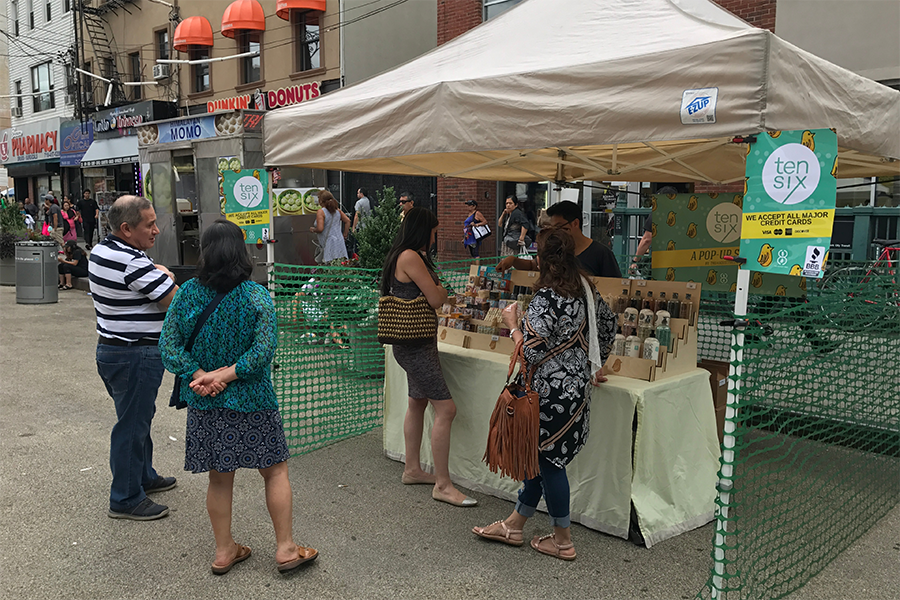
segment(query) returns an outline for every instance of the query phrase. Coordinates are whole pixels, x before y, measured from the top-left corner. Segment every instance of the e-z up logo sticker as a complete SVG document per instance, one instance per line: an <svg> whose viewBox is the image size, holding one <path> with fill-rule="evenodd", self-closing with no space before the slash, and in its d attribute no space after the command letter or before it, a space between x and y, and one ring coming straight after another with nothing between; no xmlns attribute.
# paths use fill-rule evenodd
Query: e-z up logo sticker
<svg viewBox="0 0 900 600"><path fill-rule="evenodd" d="M716 115L715 111L717 102L718 88L702 88L704 89L684 90L681 105L681 118L682 124L688 125L714 123L716 122Z"/></svg>

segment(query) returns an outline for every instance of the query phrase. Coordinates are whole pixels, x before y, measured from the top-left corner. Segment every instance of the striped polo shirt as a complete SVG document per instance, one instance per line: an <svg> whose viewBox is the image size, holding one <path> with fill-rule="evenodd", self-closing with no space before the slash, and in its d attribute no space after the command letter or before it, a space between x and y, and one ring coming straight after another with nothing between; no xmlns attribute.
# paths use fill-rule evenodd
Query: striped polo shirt
<svg viewBox="0 0 900 600"><path fill-rule="evenodd" d="M166 274L156 268L152 260L143 252L134 248L115 236L110 235L92 249L88 266L90 286L97 319L97 331L99 335L135 342L141 338L159 339L167 308L159 306L157 302L171 292L176 285Z"/></svg>

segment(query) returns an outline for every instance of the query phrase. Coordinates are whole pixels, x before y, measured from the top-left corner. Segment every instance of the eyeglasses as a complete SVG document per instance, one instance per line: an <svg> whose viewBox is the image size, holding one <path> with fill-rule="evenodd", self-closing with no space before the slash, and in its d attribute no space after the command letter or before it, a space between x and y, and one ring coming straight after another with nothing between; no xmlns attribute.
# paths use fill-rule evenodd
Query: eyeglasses
<svg viewBox="0 0 900 600"><path fill-rule="evenodd" d="M400 199L399 204L403 204L410 203L413 201L408 199L406 200L401 200Z"/></svg>

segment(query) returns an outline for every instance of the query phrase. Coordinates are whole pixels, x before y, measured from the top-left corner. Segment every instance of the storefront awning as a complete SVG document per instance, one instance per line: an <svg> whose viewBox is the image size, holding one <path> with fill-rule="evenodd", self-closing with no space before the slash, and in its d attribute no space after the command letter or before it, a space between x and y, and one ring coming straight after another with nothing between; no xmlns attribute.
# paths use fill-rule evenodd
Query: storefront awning
<svg viewBox="0 0 900 600"><path fill-rule="evenodd" d="M223 15L221 30L223 36L231 38L235 37L237 31L243 30L262 31L266 30L265 23L265 14L262 7L257 0L235 0L226 9Z"/></svg>
<svg viewBox="0 0 900 600"><path fill-rule="evenodd" d="M81 160L81 167L98 167L139 162L138 143L137 135L123 137L100 139L95 139Z"/></svg>
<svg viewBox="0 0 900 600"><path fill-rule="evenodd" d="M326 8L326 0L278 0L276 4L276 15L283 20L290 20L290 10L311 10L325 12Z"/></svg>
<svg viewBox="0 0 900 600"><path fill-rule="evenodd" d="M210 47L214 45L212 28L210 22L205 17L197 16L192 16L181 22L176 28L174 34L174 50L182 52L187 52L190 46L206 46Z"/></svg>

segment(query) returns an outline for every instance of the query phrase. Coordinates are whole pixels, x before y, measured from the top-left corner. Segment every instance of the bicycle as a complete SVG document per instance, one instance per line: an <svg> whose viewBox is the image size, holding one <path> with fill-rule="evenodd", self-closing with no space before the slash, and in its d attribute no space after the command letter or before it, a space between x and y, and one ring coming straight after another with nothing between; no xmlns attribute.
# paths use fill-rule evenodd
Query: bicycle
<svg viewBox="0 0 900 600"><path fill-rule="evenodd" d="M880 326L895 327L900 323L900 254L900 240L873 239L873 243L882 248L876 259L868 265L852 265L840 267L829 273L819 284L820 300L819 308L824 318L840 329L858 331Z"/></svg>

